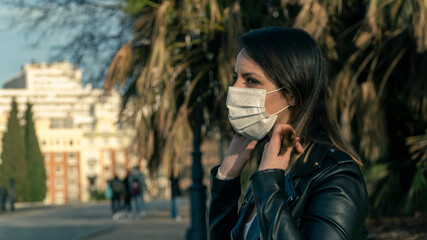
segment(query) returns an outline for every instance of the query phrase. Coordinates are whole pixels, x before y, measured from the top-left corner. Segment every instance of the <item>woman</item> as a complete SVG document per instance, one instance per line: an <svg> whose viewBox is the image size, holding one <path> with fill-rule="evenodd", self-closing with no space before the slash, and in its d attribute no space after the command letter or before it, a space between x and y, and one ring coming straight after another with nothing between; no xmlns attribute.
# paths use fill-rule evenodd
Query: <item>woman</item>
<svg viewBox="0 0 427 240"><path fill-rule="evenodd" d="M213 168L211 172L211 197L208 215L210 240L237 239L362 239L368 237L364 223L367 213L367 195L366 188L360 168L362 164L357 155L343 140L340 134L337 122L330 111L327 98L326 76L322 54L316 42L303 30L274 27L252 31L240 37L240 51L237 58L234 76L234 85L229 88L227 99L230 122L236 132L221 165ZM258 171L250 176L251 183L238 210L238 202L240 195L240 175L258 141L267 139Z"/></svg>

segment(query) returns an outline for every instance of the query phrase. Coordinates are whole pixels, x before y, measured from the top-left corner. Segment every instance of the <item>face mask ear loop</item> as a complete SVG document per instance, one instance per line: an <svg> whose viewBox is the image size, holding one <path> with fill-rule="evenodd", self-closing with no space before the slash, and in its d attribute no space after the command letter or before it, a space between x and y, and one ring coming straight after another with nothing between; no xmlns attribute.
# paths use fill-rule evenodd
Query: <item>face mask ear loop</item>
<svg viewBox="0 0 427 240"><path fill-rule="evenodd" d="M277 115L283 111L290 107L290 105L289 105L284 108L275 113L274 115ZM265 93L268 94L280 91L281 90L285 88L283 87L280 88L269 92Z"/></svg>
<svg viewBox="0 0 427 240"><path fill-rule="evenodd" d="M272 91L265 93L268 94L273 93L281 90L285 88L283 87L280 88L275 90L272 90Z"/></svg>
<svg viewBox="0 0 427 240"><path fill-rule="evenodd" d="M290 107L290 105L287 106L281 110L279 110L279 111L274 114L277 115L283 111Z"/></svg>

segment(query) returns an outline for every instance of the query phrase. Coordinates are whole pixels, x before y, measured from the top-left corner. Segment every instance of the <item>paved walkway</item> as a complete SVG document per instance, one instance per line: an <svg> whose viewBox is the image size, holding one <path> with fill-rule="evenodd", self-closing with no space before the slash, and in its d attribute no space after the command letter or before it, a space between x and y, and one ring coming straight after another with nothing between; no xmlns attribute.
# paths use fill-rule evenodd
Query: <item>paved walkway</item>
<svg viewBox="0 0 427 240"><path fill-rule="evenodd" d="M158 210L148 210L148 216L138 219L131 219L123 217L113 221L116 222L115 226L106 231L98 233L81 240L118 240L122 239L131 240L142 240L146 239L153 240L184 240L188 229L190 226L189 211L188 200L183 200L180 205L179 212L182 218L180 221L173 220L169 216L169 208L165 209L164 208L167 204L160 202L154 203L156 202L151 203L153 208Z"/></svg>
<svg viewBox="0 0 427 240"><path fill-rule="evenodd" d="M13 212L0 213L0 240L55 240L53 239L70 240L139 240L149 239L156 240L184 240L188 229L190 227L189 210L189 202L187 198L179 199L179 212L182 217L179 221L171 219L169 213L170 201L151 201L146 203L147 209L147 216L140 218L127 217L123 216L117 219L111 218L111 211L109 202L103 202L73 205L34 207L23 208Z"/></svg>

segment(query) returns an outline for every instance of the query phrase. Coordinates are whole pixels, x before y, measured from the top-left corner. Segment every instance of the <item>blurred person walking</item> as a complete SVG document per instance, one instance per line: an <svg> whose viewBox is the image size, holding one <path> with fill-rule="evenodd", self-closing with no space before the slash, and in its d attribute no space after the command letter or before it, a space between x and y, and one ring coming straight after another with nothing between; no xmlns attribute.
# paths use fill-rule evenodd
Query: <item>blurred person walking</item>
<svg viewBox="0 0 427 240"><path fill-rule="evenodd" d="M6 209L7 195L8 195L7 190L6 188L0 187L0 211L6 211Z"/></svg>
<svg viewBox="0 0 427 240"><path fill-rule="evenodd" d="M128 183L134 203L135 215L139 214L141 217L145 217L146 215L144 199L145 179L144 175L140 170L138 166L135 166L133 170L133 171L129 177Z"/></svg>
<svg viewBox="0 0 427 240"><path fill-rule="evenodd" d="M128 170L126 175L124 179L122 181L124 188L124 206L123 208L125 212L126 217L131 216L129 215L132 211L131 204L131 200L132 196L131 189L129 185L129 183L130 171Z"/></svg>
<svg viewBox="0 0 427 240"><path fill-rule="evenodd" d="M171 196L171 218L176 220L179 221L182 219L180 215L179 216L178 205L178 197L181 195L181 191L179 185L179 173L175 173L177 172L172 168L170 176Z"/></svg>
<svg viewBox="0 0 427 240"><path fill-rule="evenodd" d="M124 192L124 186L123 182L119 179L117 175L115 175L113 179L110 181L110 185L113 193L112 196L111 201L111 205L112 209L113 219L118 219L120 216L121 198Z"/></svg>

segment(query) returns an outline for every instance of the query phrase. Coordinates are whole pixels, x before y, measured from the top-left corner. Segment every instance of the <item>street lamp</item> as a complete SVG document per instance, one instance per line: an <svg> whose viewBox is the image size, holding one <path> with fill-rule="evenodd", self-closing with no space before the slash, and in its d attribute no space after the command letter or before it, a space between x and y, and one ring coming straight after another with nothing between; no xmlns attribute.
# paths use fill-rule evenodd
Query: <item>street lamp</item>
<svg viewBox="0 0 427 240"><path fill-rule="evenodd" d="M200 150L201 138L202 110L199 103L193 115L192 123L193 139L193 151L192 155L193 159L192 170L192 184L189 189L190 193L191 224L191 226L187 232L187 240L207 240L206 223L206 217L205 219L206 211L206 187L204 186L202 181L203 177L203 170L201 162L201 154Z"/></svg>

